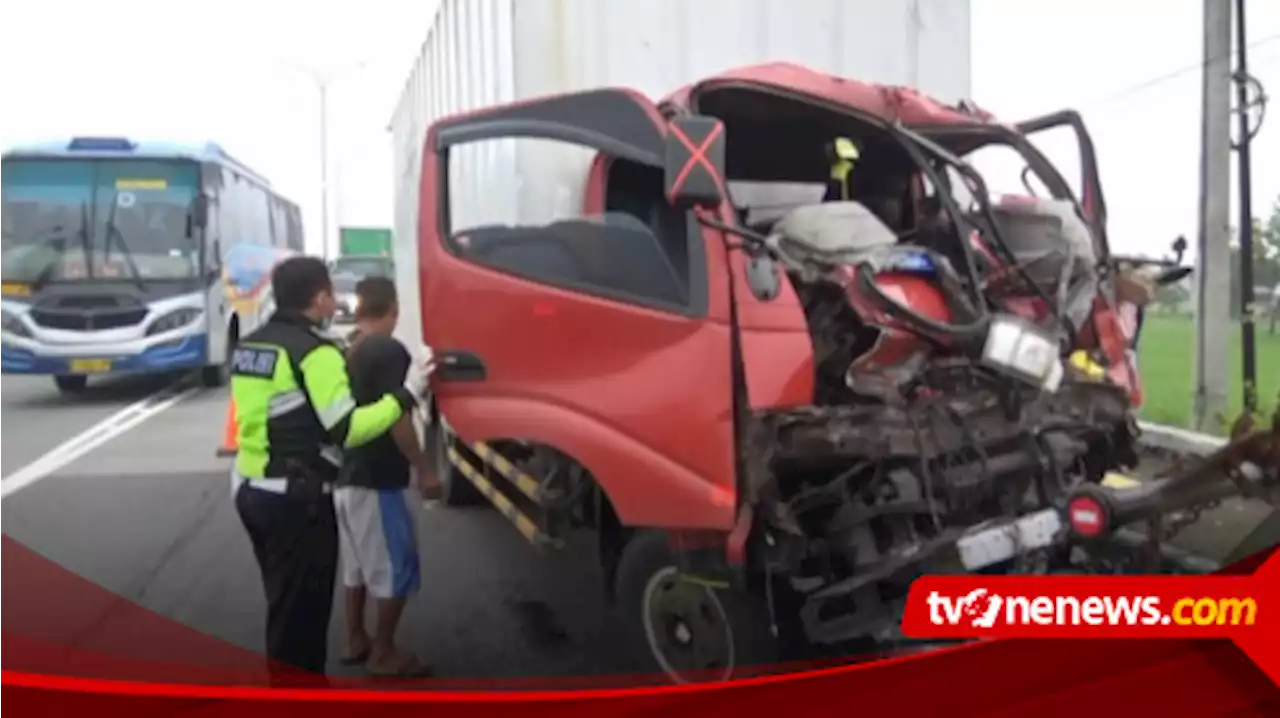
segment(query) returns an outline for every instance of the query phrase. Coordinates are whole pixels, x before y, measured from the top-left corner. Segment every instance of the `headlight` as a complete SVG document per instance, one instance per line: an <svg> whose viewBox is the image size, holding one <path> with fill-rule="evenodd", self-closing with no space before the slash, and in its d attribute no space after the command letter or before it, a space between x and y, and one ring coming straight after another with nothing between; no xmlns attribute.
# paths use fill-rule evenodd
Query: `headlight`
<svg viewBox="0 0 1280 718"><path fill-rule="evenodd" d="M2 328L4 333L23 338L30 338L31 334L25 323L18 316L6 311L2 312L3 318L3 324Z"/></svg>
<svg viewBox="0 0 1280 718"><path fill-rule="evenodd" d="M339 300L348 312L354 313L358 306L358 296L353 293L345 293L339 296Z"/></svg>
<svg viewBox="0 0 1280 718"><path fill-rule="evenodd" d="M152 323L146 332L148 336L175 330L191 324L201 317L202 311L196 308L181 308L163 315Z"/></svg>
<svg viewBox="0 0 1280 718"><path fill-rule="evenodd" d="M1064 371L1057 342L1042 330L1019 317L1012 315L995 315L992 320L983 349L982 360L987 366L1030 383L1050 392L1056 391L1062 382Z"/></svg>

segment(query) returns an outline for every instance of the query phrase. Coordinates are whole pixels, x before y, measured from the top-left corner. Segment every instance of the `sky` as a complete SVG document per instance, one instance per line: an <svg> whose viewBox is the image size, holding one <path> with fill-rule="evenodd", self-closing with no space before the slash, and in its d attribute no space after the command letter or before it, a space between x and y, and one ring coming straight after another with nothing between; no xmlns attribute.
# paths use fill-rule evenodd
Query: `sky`
<svg viewBox="0 0 1280 718"><path fill-rule="evenodd" d="M365 0L327 4L288 0L221 0L216 3L164 0L13 0L0 5L0 145L71 135L127 136L217 141L232 154L271 179L277 189L302 206L307 235L313 242L321 235L320 94L315 76L329 76L330 226L392 226L391 137L385 128L436 8L434 0ZM972 0L972 99L1004 119L1017 120L1066 107L1080 110L1095 139L1111 218L1110 237L1117 252L1160 254L1179 233L1194 240L1197 218L1202 0ZM1249 0L1250 70L1272 94L1280 95L1280 1ZM1268 214L1280 187L1280 113L1273 111L1254 142L1253 206L1256 215ZM1046 149L1068 175L1075 172L1073 159L1057 144ZM1233 225L1237 191L1233 161Z"/></svg>

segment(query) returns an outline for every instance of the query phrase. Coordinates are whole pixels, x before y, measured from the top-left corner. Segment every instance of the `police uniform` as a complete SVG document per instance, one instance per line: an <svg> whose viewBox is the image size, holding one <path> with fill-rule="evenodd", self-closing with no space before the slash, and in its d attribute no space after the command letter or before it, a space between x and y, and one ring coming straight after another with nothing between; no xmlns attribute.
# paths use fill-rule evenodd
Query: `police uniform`
<svg viewBox="0 0 1280 718"><path fill-rule="evenodd" d="M337 571L338 537L331 488L341 465L342 449L359 446L387 432L417 400L405 387L358 408L351 394L344 355L338 343L302 314L279 311L262 327L242 340L233 354L231 388L238 424L238 453L232 475L234 500L260 566L268 604L266 640L267 656L274 666L286 665L321 675L326 669L328 630Z"/></svg>

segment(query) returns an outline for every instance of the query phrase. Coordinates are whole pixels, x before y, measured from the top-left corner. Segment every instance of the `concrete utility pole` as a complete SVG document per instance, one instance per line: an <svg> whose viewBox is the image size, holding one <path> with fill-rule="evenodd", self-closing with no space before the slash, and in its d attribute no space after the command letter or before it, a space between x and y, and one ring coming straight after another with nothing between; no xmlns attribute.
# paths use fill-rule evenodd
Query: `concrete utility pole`
<svg viewBox="0 0 1280 718"><path fill-rule="evenodd" d="M1196 383L1192 416L1192 430L1212 432L1226 415L1230 371L1229 356L1232 323L1230 319L1230 262L1229 239L1232 63L1232 0L1204 0L1204 65L1203 72L1199 226L1197 245L1195 337L1195 363Z"/></svg>
<svg viewBox="0 0 1280 718"><path fill-rule="evenodd" d="M308 75L316 87L319 101L319 123L320 144L319 148L321 204L321 255L327 261L331 254L329 238L331 233L329 174L329 88L332 83L349 72L363 70L368 64L363 59L348 66L327 71L281 59L276 62Z"/></svg>

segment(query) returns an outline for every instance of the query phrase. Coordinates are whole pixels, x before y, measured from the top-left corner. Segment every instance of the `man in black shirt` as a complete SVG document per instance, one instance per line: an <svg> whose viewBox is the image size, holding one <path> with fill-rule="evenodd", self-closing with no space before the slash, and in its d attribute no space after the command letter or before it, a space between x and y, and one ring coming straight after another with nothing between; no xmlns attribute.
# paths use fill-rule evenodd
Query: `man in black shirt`
<svg viewBox="0 0 1280 718"><path fill-rule="evenodd" d="M418 501L411 487L414 483L424 498L440 491L416 436L411 414L407 414L385 435L346 453L334 499L339 526L342 573L346 596L347 651L342 661L348 665L363 664L374 675L428 675L429 668L412 655L398 651L393 638L408 597L416 593L421 579L414 516ZM398 317L396 290L390 278L369 277L356 284L356 329L348 349L348 363L353 399L361 405L402 384L413 359L404 346L391 336ZM373 593L377 603L375 632L371 639L364 624L366 594Z"/></svg>

